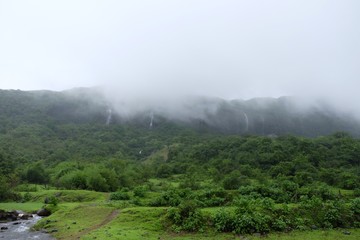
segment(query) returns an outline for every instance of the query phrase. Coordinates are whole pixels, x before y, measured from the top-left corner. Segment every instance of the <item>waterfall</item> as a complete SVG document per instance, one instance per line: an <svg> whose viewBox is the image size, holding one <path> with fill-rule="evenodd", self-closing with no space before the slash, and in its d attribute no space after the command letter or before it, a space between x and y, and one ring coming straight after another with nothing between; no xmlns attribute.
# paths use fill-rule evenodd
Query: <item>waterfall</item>
<svg viewBox="0 0 360 240"><path fill-rule="evenodd" d="M107 116L106 125L109 125L111 123L112 117L112 109L110 108L107 109L107 113L108 115Z"/></svg>
<svg viewBox="0 0 360 240"><path fill-rule="evenodd" d="M248 132L249 128L249 120L247 115L244 111L243 114L244 112L245 121L246 125L245 132Z"/></svg>
<svg viewBox="0 0 360 240"><path fill-rule="evenodd" d="M150 121L149 128L152 129L153 125L153 123L154 115L152 111L150 114Z"/></svg>

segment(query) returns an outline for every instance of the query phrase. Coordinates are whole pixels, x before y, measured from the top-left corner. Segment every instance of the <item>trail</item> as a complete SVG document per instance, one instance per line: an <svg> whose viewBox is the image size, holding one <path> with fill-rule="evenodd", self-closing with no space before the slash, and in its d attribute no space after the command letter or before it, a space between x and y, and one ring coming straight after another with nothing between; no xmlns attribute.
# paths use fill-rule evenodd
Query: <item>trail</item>
<svg viewBox="0 0 360 240"><path fill-rule="evenodd" d="M83 236L90 233L91 232L98 229L102 227L110 222L118 216L120 212L119 210L114 210L100 223L86 229L85 229L74 236L71 237L71 239L76 240L74 239L79 239Z"/></svg>

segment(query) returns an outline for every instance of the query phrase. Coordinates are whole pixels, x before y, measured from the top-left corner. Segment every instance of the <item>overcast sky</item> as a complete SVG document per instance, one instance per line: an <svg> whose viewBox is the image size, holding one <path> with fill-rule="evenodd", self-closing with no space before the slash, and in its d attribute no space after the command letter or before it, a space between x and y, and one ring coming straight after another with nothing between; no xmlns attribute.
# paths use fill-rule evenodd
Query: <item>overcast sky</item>
<svg viewBox="0 0 360 240"><path fill-rule="evenodd" d="M351 97L358 95L360 83L360 0L262 0L134 0L128 1L56 0L0 0L0 89L41 89L62 90L72 88L104 85L110 86L121 94L138 95L150 94L168 96L183 94L211 95L226 98L245 98L266 96L299 95L322 95L351 102Z"/></svg>

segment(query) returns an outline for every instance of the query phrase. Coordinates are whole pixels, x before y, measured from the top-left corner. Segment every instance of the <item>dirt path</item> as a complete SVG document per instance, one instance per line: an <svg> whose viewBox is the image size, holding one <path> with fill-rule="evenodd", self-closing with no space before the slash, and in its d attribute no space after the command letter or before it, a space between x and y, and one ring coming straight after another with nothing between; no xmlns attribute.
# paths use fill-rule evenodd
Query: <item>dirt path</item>
<svg viewBox="0 0 360 240"><path fill-rule="evenodd" d="M71 239L79 239L83 236L91 232L100 228L110 222L117 217L120 212L119 210L114 210L100 223L93 226L89 228L85 229L74 236L71 237Z"/></svg>

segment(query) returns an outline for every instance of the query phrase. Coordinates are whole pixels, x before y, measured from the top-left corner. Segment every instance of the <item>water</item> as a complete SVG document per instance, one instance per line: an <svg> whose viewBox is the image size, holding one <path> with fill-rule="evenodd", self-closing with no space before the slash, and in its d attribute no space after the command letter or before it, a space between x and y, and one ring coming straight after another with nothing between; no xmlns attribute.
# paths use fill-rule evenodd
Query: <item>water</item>
<svg viewBox="0 0 360 240"><path fill-rule="evenodd" d="M246 126L245 131L246 133L249 129L249 120L247 114L244 112L243 112L245 119Z"/></svg>
<svg viewBox="0 0 360 240"><path fill-rule="evenodd" d="M106 125L109 125L111 123L112 117L112 109L109 108L107 111L108 117L107 115Z"/></svg>
<svg viewBox="0 0 360 240"><path fill-rule="evenodd" d="M152 111L150 114L150 121L149 128L151 129L153 127L153 123L154 115Z"/></svg>
<svg viewBox="0 0 360 240"><path fill-rule="evenodd" d="M30 239L39 240L51 240L55 239L53 238L48 234L40 232L32 231L30 230L33 225L36 225L34 224L42 218L36 215L33 215L33 218L29 218L29 220L21 220L3 223L0 223L0 228L7 227L8 229L0 231L0 239L13 240L32 240ZM14 224L14 223L20 223L15 225Z"/></svg>

